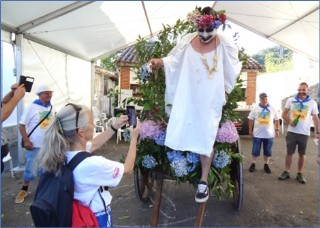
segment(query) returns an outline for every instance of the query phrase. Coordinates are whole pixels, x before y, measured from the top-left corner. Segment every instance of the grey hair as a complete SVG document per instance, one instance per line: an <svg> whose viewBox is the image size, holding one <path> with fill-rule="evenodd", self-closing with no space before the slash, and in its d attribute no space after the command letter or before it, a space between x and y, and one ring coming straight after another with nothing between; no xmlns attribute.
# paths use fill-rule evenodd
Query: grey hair
<svg viewBox="0 0 320 228"><path fill-rule="evenodd" d="M77 143L80 139L76 129L76 115L77 111L75 109L72 105L68 105L61 109L56 115L54 120L46 132L37 159L40 165L44 172L51 172L59 175L61 166L65 163L66 159L65 153L73 144ZM89 115L93 115L87 106L76 105L82 108L79 113L78 124L78 128L82 128L86 130L89 124Z"/></svg>

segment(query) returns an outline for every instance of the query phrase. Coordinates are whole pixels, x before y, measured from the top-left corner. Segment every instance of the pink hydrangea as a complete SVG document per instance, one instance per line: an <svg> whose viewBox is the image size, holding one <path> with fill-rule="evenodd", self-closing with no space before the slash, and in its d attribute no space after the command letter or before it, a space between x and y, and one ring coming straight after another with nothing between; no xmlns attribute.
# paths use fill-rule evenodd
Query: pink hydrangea
<svg viewBox="0 0 320 228"><path fill-rule="evenodd" d="M225 121L218 130L217 134L216 139L217 142L226 143L233 143L237 141L239 137L237 131L236 127L235 127L234 123L229 120Z"/></svg>
<svg viewBox="0 0 320 228"><path fill-rule="evenodd" d="M142 140L148 138L152 139L154 140L157 136L163 132L161 125L151 120L147 120L143 122L142 121L141 126L140 139Z"/></svg>

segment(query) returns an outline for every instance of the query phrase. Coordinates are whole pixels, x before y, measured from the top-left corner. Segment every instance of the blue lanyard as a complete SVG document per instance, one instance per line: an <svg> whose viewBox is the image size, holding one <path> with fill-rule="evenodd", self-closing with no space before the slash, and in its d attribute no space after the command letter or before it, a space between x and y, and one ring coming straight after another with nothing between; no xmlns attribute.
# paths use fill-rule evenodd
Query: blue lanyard
<svg viewBox="0 0 320 228"><path fill-rule="evenodd" d="M300 110L298 111L301 111L302 110L304 106L303 103L306 102L310 101L310 98L308 94L307 97L301 101L299 100L298 95L294 98L297 100L291 102L294 103L299 103L300 105Z"/></svg>
<svg viewBox="0 0 320 228"><path fill-rule="evenodd" d="M265 107L260 104L262 103L259 103L259 107L263 108L262 109L262 111L263 113L265 109L266 111L270 112L271 111L267 108L271 106L269 104L268 103Z"/></svg>

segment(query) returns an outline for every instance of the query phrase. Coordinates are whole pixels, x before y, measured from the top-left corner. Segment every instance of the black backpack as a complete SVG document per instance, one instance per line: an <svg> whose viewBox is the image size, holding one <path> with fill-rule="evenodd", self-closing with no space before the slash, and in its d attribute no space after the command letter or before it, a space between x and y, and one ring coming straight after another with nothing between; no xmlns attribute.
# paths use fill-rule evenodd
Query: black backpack
<svg viewBox="0 0 320 228"><path fill-rule="evenodd" d="M74 192L74 187L73 174L72 172L78 164L86 158L91 156L91 153L85 152L78 152L72 159L68 164L62 166L61 175L57 176L55 174L46 172L40 177L38 185L36 191L33 203L30 207L32 218L34 222L35 227L70 227L72 219L72 211Z"/></svg>

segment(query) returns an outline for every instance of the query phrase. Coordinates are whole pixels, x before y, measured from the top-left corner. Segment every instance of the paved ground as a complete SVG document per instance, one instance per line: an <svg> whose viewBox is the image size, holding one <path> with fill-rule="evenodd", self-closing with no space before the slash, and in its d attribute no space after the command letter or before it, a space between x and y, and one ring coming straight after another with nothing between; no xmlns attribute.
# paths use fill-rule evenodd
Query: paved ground
<svg viewBox="0 0 320 228"><path fill-rule="evenodd" d="M224 198L220 201L211 195L206 207L203 227L267 227L282 227L286 226L297 227L319 227L318 186L318 178L319 168L316 162L317 154L317 148L311 137L309 142L308 153L304 174L307 180L307 185L299 184L295 179L297 159L297 154L295 154L291 173L292 178L285 181L279 181L277 177L283 171L285 151L285 141L283 135L275 140L273 156L271 162L272 174L264 174L262 157L258 160L256 173L248 173L251 160L251 139L247 136L241 136L242 153L245 157L243 162L244 184L244 194L243 205L240 211L234 209L232 199ZM194 189L188 183L180 184L168 180L164 182L159 222L159 226L166 227L193 227L198 206L194 201ZM114 226L129 227L150 226L150 221L152 210L152 200L145 202L139 201L135 194L133 174L124 178L119 187L110 190L113 196L112 206ZM29 190L30 194L22 204L15 204L14 199L22 184L22 180L18 172L15 178L11 178L10 172L5 171L2 176L2 210L3 214L1 223L1 227L32 227L33 224L29 210L37 183L32 183ZM115 139L111 139L109 143L99 150L98 153L115 160L119 160L128 148L128 144L122 141L117 145Z"/></svg>

